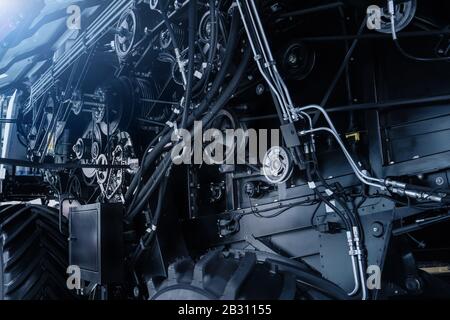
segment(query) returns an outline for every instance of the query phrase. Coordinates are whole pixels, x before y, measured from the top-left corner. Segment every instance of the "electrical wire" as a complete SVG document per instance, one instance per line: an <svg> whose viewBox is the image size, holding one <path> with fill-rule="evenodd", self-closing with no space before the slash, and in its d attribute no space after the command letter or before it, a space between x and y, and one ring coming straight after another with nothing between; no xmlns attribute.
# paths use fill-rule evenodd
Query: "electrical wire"
<svg viewBox="0 0 450 320"><path fill-rule="evenodd" d="M260 210L255 206L252 203L251 197L248 194L248 198L250 205L251 213L249 213L259 218L268 219L272 219L277 217L281 215L287 211L294 208L302 206L309 206L313 205L317 203L317 199L312 201L308 199L304 201L302 201L285 206L281 209L272 214L265 216L267 215L262 215L261 213L266 211L270 211L273 209L261 210Z"/></svg>

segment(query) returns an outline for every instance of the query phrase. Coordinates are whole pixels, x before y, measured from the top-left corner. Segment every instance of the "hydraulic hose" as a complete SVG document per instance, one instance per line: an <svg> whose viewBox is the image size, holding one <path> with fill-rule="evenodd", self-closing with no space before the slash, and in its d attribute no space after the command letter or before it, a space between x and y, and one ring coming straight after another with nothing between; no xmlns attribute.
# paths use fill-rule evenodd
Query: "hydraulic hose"
<svg viewBox="0 0 450 320"><path fill-rule="evenodd" d="M152 227L155 228L158 226L160 218L162 214L162 209L169 179L169 175L167 174L166 174L161 184L160 191L159 191L157 207L155 211L155 213L152 220Z"/></svg>
<svg viewBox="0 0 450 320"><path fill-rule="evenodd" d="M261 251L256 251L257 259L262 262L269 262L275 264L282 271L287 271L295 275L298 281L311 288L317 290L334 299L343 300L348 300L349 298L345 292L339 287L333 283L323 278L318 274L313 273L313 271L307 270L304 265L299 262L282 256ZM234 250L237 252L246 252L246 250ZM256 252L252 251L250 252L254 253Z"/></svg>
<svg viewBox="0 0 450 320"><path fill-rule="evenodd" d="M160 165L156 168L153 174L149 179L141 192L143 195L136 198L138 202L135 206L131 207L129 213L126 217L129 223L139 212L143 210L152 194L158 186L165 175L171 164L171 158L169 153L164 158Z"/></svg>
<svg viewBox="0 0 450 320"><path fill-rule="evenodd" d="M189 14L188 18L189 22L189 37L188 44L189 48L188 57L188 67L186 88L186 92L184 102L184 107L183 116L181 124L181 128L185 129L187 124L187 120L189 112L191 106L191 102L193 89L194 69L195 47L195 38L197 34L196 30L197 20L197 0L191 0L189 4Z"/></svg>
<svg viewBox="0 0 450 320"><path fill-rule="evenodd" d="M344 224L347 231L351 231L352 226L351 222L349 222L347 217L327 199L321 193L317 188L312 189L318 197L322 201L327 205L337 214ZM314 180L312 174L311 167L310 169L310 164L307 164L306 173L309 182L313 182Z"/></svg>
<svg viewBox="0 0 450 320"><path fill-rule="evenodd" d="M160 13L163 19L165 25L169 33L169 35L171 39L173 48L175 53L176 59L179 69L180 72L182 76L184 86L186 87L187 83L186 75L185 73L184 66L181 60L181 58L182 60L180 47L175 35L172 25L168 17L168 15L165 11L162 6L161 1L159 1L158 4Z"/></svg>
<svg viewBox="0 0 450 320"><path fill-rule="evenodd" d="M159 222L162 212L163 205L169 179L169 175L170 174L166 173L161 184L159 191L157 202L157 206L154 214L152 219L151 226L147 230L145 234L141 237L140 243L135 250L132 256L132 261L134 265L137 262L141 255L145 250L149 248L154 238Z"/></svg>
<svg viewBox="0 0 450 320"><path fill-rule="evenodd" d="M222 64L222 67L216 77L210 90L201 104L194 112L193 116L189 117L187 127L190 127L197 118L206 111L210 103L225 80L228 70L230 66L238 43L239 35L240 20L239 16L235 14L235 9L232 14L232 19L230 32L230 36L228 40L225 54L225 58ZM147 151L142 162L141 167L138 174L135 175L126 193L125 198L127 202L129 202L140 182L143 173L147 171L155 160L159 157L166 145L171 142L171 127L167 127L162 131L166 133L161 136L159 143L155 145L150 153Z"/></svg>
<svg viewBox="0 0 450 320"><path fill-rule="evenodd" d="M203 77L203 81L198 82L193 89L194 93L198 91L197 95L201 94L205 89L213 67L213 62L217 52L218 33L219 31L217 17L217 12L216 7L215 0L209 0L210 14L211 33L209 51L207 66L204 72Z"/></svg>
<svg viewBox="0 0 450 320"><path fill-rule="evenodd" d="M355 248L354 245L354 240L352 233L355 234L355 226L358 226L356 217L353 217L351 213L343 202L338 197L334 197L337 202L347 213L347 217L335 206L327 199L323 196L317 188L314 189L315 194L335 212L340 218L343 222L347 231L347 238L350 252L353 252ZM349 296L353 296L359 291L360 287L360 278L363 282L363 276L359 268L361 268L362 258L359 254L357 262L355 255L351 254L350 259L351 257L352 268L354 279L355 284L353 290L347 294ZM310 182L314 181L313 178L310 166L308 163L306 170L307 177ZM321 175L320 175L315 168L314 172L318 177L322 184L327 187L328 185ZM366 289L363 283L362 288L363 290L362 297L364 301L366 297ZM359 244L357 244L357 249L359 249ZM316 162L315 158L311 161Z"/></svg>
<svg viewBox="0 0 450 320"><path fill-rule="evenodd" d="M247 68L250 58L250 51L248 47L244 54L243 59L239 67L230 81L227 87L211 109L207 113L201 121L206 125L212 120L228 101L239 85L239 83ZM132 208L127 218L131 219L139 213L143 209L162 178L159 168L157 168L151 177L144 186L137 196L138 202L134 208ZM171 164L171 154L167 154L162 163L162 171ZM189 122L190 124L194 122L195 117L192 116Z"/></svg>

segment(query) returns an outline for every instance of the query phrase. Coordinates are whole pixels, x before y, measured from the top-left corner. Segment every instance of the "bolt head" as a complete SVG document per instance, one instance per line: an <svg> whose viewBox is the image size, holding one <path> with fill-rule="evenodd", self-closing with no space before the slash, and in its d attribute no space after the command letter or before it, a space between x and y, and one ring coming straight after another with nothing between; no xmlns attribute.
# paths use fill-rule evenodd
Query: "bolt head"
<svg viewBox="0 0 450 320"><path fill-rule="evenodd" d="M383 236L384 234L384 227L382 223L380 222L374 222L371 226L371 232L374 237L378 238Z"/></svg>
<svg viewBox="0 0 450 320"><path fill-rule="evenodd" d="M289 63L292 64L296 64L298 59L296 55L294 54L290 54L288 58Z"/></svg>
<svg viewBox="0 0 450 320"><path fill-rule="evenodd" d="M437 177L435 181L436 185L440 186L444 185L444 181L445 182L443 177Z"/></svg>
<svg viewBox="0 0 450 320"><path fill-rule="evenodd" d="M263 84L259 84L256 88L256 91L257 95L262 95L264 93L265 89L264 85Z"/></svg>
<svg viewBox="0 0 450 320"><path fill-rule="evenodd" d="M135 298L138 298L140 295L140 291L139 287L135 286L133 289L133 294Z"/></svg>

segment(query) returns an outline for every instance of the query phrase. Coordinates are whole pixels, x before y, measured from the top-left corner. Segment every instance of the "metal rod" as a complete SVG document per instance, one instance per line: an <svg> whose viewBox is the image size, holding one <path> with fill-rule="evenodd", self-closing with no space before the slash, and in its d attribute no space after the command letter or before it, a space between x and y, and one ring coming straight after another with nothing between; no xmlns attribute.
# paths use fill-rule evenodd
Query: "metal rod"
<svg viewBox="0 0 450 320"><path fill-rule="evenodd" d="M340 66L340 67L334 79L322 100L321 105L321 106L325 106L339 81L339 80L346 69L356 47L358 43L358 39L355 39L353 42ZM358 35L362 34L366 25L366 19L364 19L358 31ZM317 113L314 119L313 123L317 122Z"/></svg>
<svg viewBox="0 0 450 320"><path fill-rule="evenodd" d="M17 123L18 119L0 119L0 123Z"/></svg>
<svg viewBox="0 0 450 320"><path fill-rule="evenodd" d="M318 6L306 9L294 11L286 13L280 15L281 18L292 17L296 16L296 17L319 12L333 9L338 8L345 5L341 2L335 2L337 3L333 3L325 5Z"/></svg>
<svg viewBox="0 0 450 320"><path fill-rule="evenodd" d="M328 36L308 37L304 37L299 39L300 41L307 42L318 42L341 41L345 41L358 39L359 40L392 40L392 35L388 34L374 33L368 33L370 34L354 35L336 35ZM445 30L424 31L406 32L398 33L398 38L407 38L422 37L435 36L446 35L450 34L450 29L443 29Z"/></svg>
<svg viewBox="0 0 450 320"><path fill-rule="evenodd" d="M162 104L173 105L177 105L181 104L178 102L174 102L161 100L155 99L141 98L140 101L143 102L149 102L157 104Z"/></svg>
<svg viewBox="0 0 450 320"><path fill-rule="evenodd" d="M443 102L450 101L450 95L443 95L441 96L437 96L422 98L412 99L396 100L377 103L355 104L356 105L341 106L329 108L325 109L329 113L337 112L358 111L368 110L375 109L385 109L389 108L406 106L429 103Z"/></svg>
<svg viewBox="0 0 450 320"><path fill-rule="evenodd" d="M62 164L40 163L36 163L24 160L11 159L7 158L0 158L0 164L19 167L23 167L41 169L76 169L80 168L82 169L86 168L99 169L127 169L131 167L128 165L108 165L90 164L86 164L70 163Z"/></svg>

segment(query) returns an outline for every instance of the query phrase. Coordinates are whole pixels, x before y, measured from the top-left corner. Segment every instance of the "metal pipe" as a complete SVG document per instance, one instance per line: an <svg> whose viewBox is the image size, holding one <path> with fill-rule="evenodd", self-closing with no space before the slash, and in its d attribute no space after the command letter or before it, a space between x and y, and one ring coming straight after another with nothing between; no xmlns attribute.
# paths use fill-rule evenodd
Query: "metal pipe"
<svg viewBox="0 0 450 320"><path fill-rule="evenodd" d="M249 5L247 0L247 5L252 22L254 26L259 32L261 36L262 42L262 46L263 50L266 50L268 58L267 63L268 63L267 67L274 81L277 86L280 93L284 100L285 105L288 115L290 121L296 121L298 116L293 110L293 104L291 96L288 89L279 72L277 68L276 62L274 58L264 29L257 9L254 1L250 1L251 9Z"/></svg>
<svg viewBox="0 0 450 320"><path fill-rule="evenodd" d="M322 107L315 105L295 109L298 111L305 111L309 109L316 109L322 113L330 127L331 128L319 128L319 130L315 129L309 130L309 133L316 131L327 131L332 132L335 137L341 146L347 158L349 159L350 163L354 168L359 175L365 179L379 183L383 183L383 190L384 188L384 180L370 177L361 172L349 153L346 148L339 136L339 135L334 125L326 111Z"/></svg>
<svg viewBox="0 0 450 320"><path fill-rule="evenodd" d="M241 4L239 0L237 0L236 3L241 16L244 27L248 36L251 48L254 55L254 59L260 72L263 77L278 101L278 103L281 107L282 115L284 119L288 119L288 115L281 98L280 95L271 81L263 69L261 65L260 56L255 46L255 45L251 39L251 33Z"/></svg>
<svg viewBox="0 0 450 320"><path fill-rule="evenodd" d="M277 82L270 66L273 62L269 59L271 54L270 51L266 51L268 47L264 47L262 36L258 30L251 10L249 5L247 1L245 1L246 7L247 7L248 15L250 18L250 22L253 27L256 39L260 49L265 64L264 66L268 72L270 77L273 81L272 84L276 89L281 99L281 104L285 110L288 117L289 117L289 112L287 108L287 103L286 99L282 94L278 83ZM249 41L252 41L251 35L249 32Z"/></svg>
<svg viewBox="0 0 450 320"><path fill-rule="evenodd" d="M360 239L359 234L358 227L354 226L353 229L354 240L356 245L356 253L358 257L358 264L359 268L361 285L362 291L362 300L367 300L368 297L366 284L365 273L363 262L363 252L362 254Z"/></svg>
<svg viewBox="0 0 450 320"><path fill-rule="evenodd" d="M347 295L351 296L355 295L359 290L360 283L359 282L359 277L355 255L354 246L354 240L351 231L347 231L347 238L349 249L349 254L351 258L353 274L354 278L354 284L355 282L354 289Z"/></svg>
<svg viewBox="0 0 450 320"><path fill-rule="evenodd" d="M365 184L384 190L387 188L383 184L378 184L373 182L367 181L366 178L369 178L361 172L354 161L340 138L338 134L335 133L332 129L324 127L320 127L322 128L318 128L307 130L301 131L300 134L305 135L312 133L323 131L329 132L335 137L342 150L358 179ZM372 178L370 179L376 181L380 183L383 183L383 180L379 179Z"/></svg>
<svg viewBox="0 0 450 320"><path fill-rule="evenodd" d="M250 1L251 6L254 12L255 18L258 26L260 30L262 39L265 47L268 53L270 66L272 68L275 75L276 79L284 92L287 98L288 106L291 110L291 117L296 113L292 112L293 104L292 99L289 91L279 72L274 58L263 26L256 6L254 1Z"/></svg>

